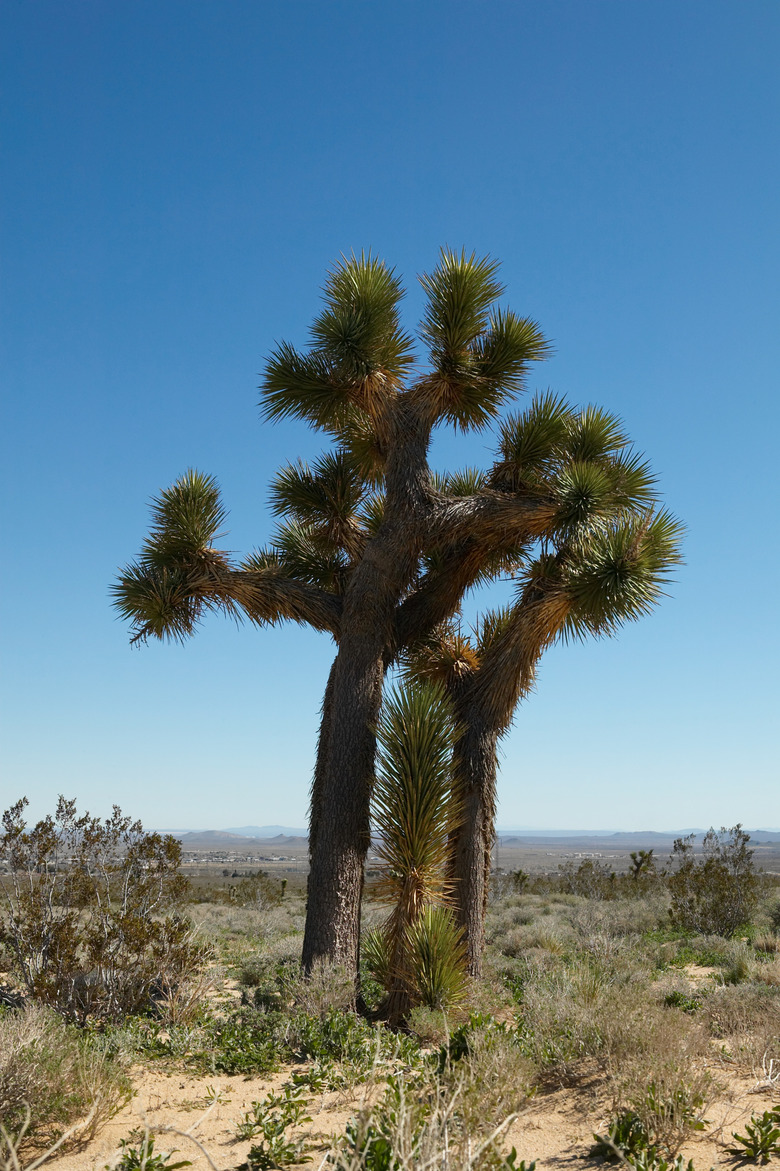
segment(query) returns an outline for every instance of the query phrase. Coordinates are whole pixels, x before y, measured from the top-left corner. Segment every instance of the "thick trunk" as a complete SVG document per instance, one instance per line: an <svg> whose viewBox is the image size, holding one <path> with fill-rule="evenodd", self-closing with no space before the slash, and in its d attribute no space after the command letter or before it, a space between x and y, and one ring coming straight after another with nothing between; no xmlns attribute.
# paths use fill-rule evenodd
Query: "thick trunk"
<svg viewBox="0 0 780 1171"><path fill-rule="evenodd" d="M480 977L485 937L485 918L494 830L498 734L472 712L464 711L459 717L464 732L456 745L453 761L457 790L462 802L462 820L452 839L449 872L453 884L457 920L464 932L468 956L469 974Z"/></svg>
<svg viewBox="0 0 780 1171"><path fill-rule="evenodd" d="M359 922L365 858L370 839L370 803L375 757L375 732L381 699L385 655L391 643L394 615L399 601L415 575L430 505L426 456L429 430L400 406L394 421L395 441L387 464L385 518L352 574L343 605L339 651L333 667L329 727L321 771L318 764L315 834L311 858L307 914L302 960L305 971L319 958L341 963L357 978L359 951Z"/></svg>
<svg viewBox="0 0 780 1171"><path fill-rule="evenodd" d="M335 659L330 670L322 703L320 727L318 736L315 766L310 793L309 834L308 844L310 861L315 852L317 834L320 822L323 798L323 789L329 752L335 668Z"/></svg>
<svg viewBox="0 0 780 1171"><path fill-rule="evenodd" d="M379 709L383 671L381 656L361 665L342 661L340 650L332 674L333 688L329 736L321 737L327 760L318 760L313 796L307 912L302 961L307 972L318 958L340 963L357 976L359 949L359 912L363 886L365 856L370 838L369 806L375 753L375 728ZM335 722L341 704L341 720Z"/></svg>

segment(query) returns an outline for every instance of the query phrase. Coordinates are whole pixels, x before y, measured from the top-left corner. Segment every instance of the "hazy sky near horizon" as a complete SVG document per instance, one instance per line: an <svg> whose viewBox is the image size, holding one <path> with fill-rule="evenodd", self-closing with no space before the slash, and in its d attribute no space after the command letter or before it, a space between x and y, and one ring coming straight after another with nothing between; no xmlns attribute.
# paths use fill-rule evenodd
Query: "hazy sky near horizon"
<svg viewBox="0 0 780 1171"><path fill-rule="evenodd" d="M133 648L110 607L107 587L118 567L134 558L146 532L148 499L191 465L217 476L231 514L228 547L244 553L268 539L267 484L280 462L317 455L323 442L299 423L261 424L256 393L264 356L280 337L304 345L325 270L341 252L372 248L408 280L407 321L413 327L422 302L415 274L433 266L442 243L500 257L509 304L537 319L556 345L553 359L534 369L530 385L616 410L657 470L667 503L688 525L684 566L658 612L613 640L551 650L503 748L499 821L504 826L673 829L686 825L780 825L778 754L778 254L780 6L773 0L409 0L167 1L109 5L101 0L7 0L2 9L2 367L3 371L2 808L24 793L36 818L51 810L60 791L102 816L114 801L150 826L215 827L253 823L304 824L321 695L334 648L327 638L296 627L257 631L211 616L188 645ZM489 462L492 437L439 434L432 457L440 468ZM470 613L506 593L474 601Z"/></svg>

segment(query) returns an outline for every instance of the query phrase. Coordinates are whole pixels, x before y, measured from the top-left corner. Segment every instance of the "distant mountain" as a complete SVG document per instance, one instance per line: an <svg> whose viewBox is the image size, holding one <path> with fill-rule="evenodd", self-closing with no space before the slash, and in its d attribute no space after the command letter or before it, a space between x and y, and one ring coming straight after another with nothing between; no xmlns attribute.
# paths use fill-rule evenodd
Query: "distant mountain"
<svg viewBox="0 0 780 1171"><path fill-rule="evenodd" d="M578 847L637 848L644 846L671 847L677 838L691 834L696 835L698 845L706 831L699 829L684 829L670 832L644 831L559 831L551 830L497 831L498 846L519 845L554 845L558 847ZM754 830L748 829L752 845L780 842L780 831L762 829Z"/></svg>
<svg viewBox="0 0 780 1171"><path fill-rule="evenodd" d="M224 831L211 830L194 832L176 832L172 835L179 840L184 848L198 848L252 850L271 847L275 849L291 845L301 846L306 844L306 837L302 835L286 835L282 834L262 838Z"/></svg>
<svg viewBox="0 0 780 1171"><path fill-rule="evenodd" d="M699 829L684 829L666 832L650 831L580 830L543 830L527 827L510 829L501 827L496 831L499 845L546 845L560 847L593 847L600 845L612 848L671 847L676 838L692 833L700 840L706 831ZM196 846L231 845L243 848L272 843L277 846L294 840L298 843L307 839L307 829L277 825L256 826L248 825L220 830L160 830L181 840L183 844ZM780 829L759 828L747 830L753 844L772 844L780 842Z"/></svg>
<svg viewBox="0 0 780 1171"><path fill-rule="evenodd" d="M256 826L249 825L240 827L228 827L224 832L230 834L235 834L252 838L270 839L280 835L290 837L306 837L308 832L306 829L277 825Z"/></svg>

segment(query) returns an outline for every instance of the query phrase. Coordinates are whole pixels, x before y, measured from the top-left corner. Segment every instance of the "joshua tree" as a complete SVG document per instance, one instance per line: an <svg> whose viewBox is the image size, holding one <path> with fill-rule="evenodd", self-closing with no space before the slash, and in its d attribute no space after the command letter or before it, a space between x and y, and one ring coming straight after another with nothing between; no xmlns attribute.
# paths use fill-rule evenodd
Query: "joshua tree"
<svg viewBox="0 0 780 1171"><path fill-rule="evenodd" d="M454 789L464 814L450 840L449 871L455 893L458 919L465 932L471 975L480 975L484 937L484 919L494 832L498 742L512 723L517 704L532 688L539 660L549 645L564 638L614 633L623 622L644 615L657 600L671 566L678 561L680 527L666 512L654 517L619 519L562 545L556 553L545 553L524 569L514 605L484 617L470 640L455 624L443 626L407 656L407 673L413 678L440 681L450 697L459 731L453 754Z"/></svg>
<svg viewBox="0 0 780 1171"><path fill-rule="evenodd" d="M642 850L630 852L631 866L630 873L633 880L638 883L643 876L648 876L656 874L656 868L654 856L654 849L648 851Z"/></svg>
<svg viewBox="0 0 780 1171"><path fill-rule="evenodd" d="M433 428L447 423L468 430L482 430L521 389L530 362L546 356L547 344L535 323L495 304L502 292L495 261L443 252L435 272L420 278L428 300L419 333L428 364L414 369L411 338L400 327L401 284L392 272L371 256L343 261L326 279L323 310L313 323L311 348L303 354L284 342L270 356L261 390L266 419L297 417L329 436L336 449L311 470L299 465L283 470L274 485L274 506L285 520L270 547L235 565L214 546L225 517L214 481L192 472L161 495L154 507L154 525L138 562L123 572L116 587L117 606L134 623L134 637L187 637L204 611L217 608L261 623L295 620L329 632L339 645L324 697L312 810L313 841L303 962L308 967L318 957L338 959L357 972L359 921L378 715L384 672L404 648L458 611L465 590L542 539L552 548L625 509L646 509L653 499L652 482L645 464L624 451L591 459L586 416L573 420L556 460L529 476L517 452L505 454L487 478L434 481L428 468L427 451Z"/></svg>

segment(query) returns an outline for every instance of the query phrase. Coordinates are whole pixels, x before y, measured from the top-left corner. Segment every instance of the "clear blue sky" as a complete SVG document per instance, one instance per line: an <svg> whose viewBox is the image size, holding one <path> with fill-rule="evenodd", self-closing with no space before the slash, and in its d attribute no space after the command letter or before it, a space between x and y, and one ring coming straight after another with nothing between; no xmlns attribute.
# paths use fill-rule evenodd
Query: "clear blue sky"
<svg viewBox="0 0 780 1171"><path fill-rule="evenodd" d="M778 254L780 6L773 0L393 0L229 1L6 0L2 8L3 453L2 806L27 793L36 817L51 809L58 791L103 815L114 801L152 827L304 823L320 698L333 650L327 638L293 627L257 632L212 617L189 644L132 650L108 603L108 585L117 567L134 558L145 533L148 499L191 464L218 477L231 513L230 548L245 552L268 537L267 483L280 461L317 454L321 441L298 424L260 425L257 376L274 339L303 343L325 269L343 251L371 247L408 278L410 324L421 306L414 274L433 265L442 243L500 257L512 307L537 318L556 345L555 357L534 373L534 384L619 411L659 474L668 505L687 523L686 564L661 609L614 641L552 651L504 749L499 820L501 826L667 828L715 824L780 825L778 774ZM444 437L435 446L440 467L489 460L490 437Z"/></svg>

